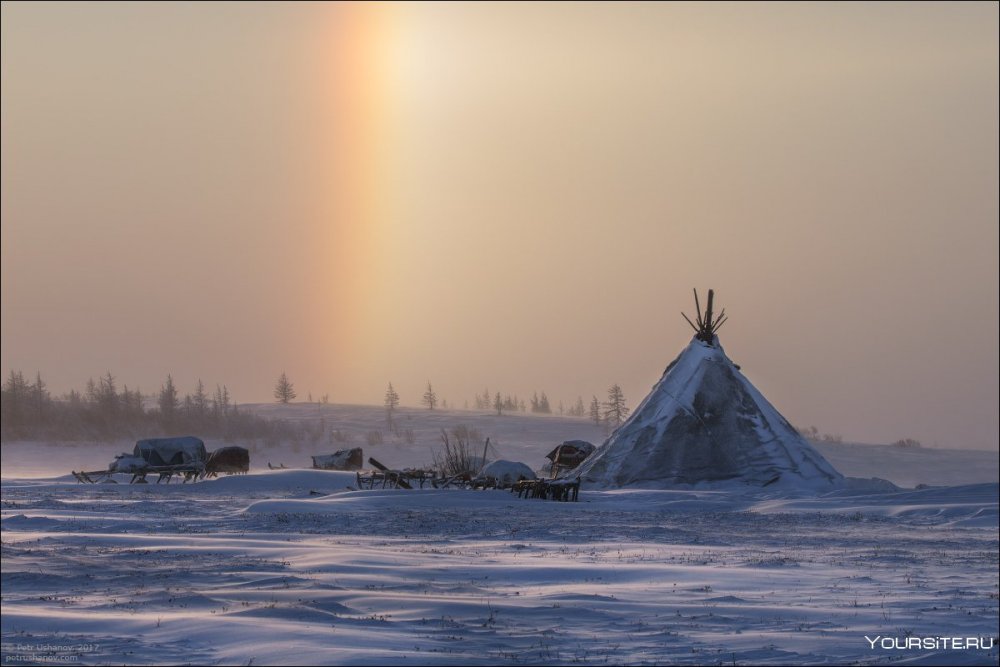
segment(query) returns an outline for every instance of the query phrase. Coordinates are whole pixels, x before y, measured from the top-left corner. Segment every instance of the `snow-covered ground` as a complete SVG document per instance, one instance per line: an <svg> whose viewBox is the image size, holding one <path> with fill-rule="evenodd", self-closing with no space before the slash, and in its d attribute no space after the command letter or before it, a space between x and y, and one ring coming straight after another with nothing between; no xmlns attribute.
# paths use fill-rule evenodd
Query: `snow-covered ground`
<svg viewBox="0 0 1000 667"><path fill-rule="evenodd" d="M101 469L129 443L75 445L4 444L2 493L2 661L6 664L73 662L79 664L589 664L931 663L998 664L997 647L953 649L940 638L998 637L998 491L996 454L831 444L818 445L824 456L847 476L887 478L904 487L918 483L954 485L883 492L841 490L817 498L743 489L582 491L578 504L523 500L503 491L348 491L354 474L296 469L268 471L267 462L306 467L309 455L355 445L394 468L429 463L441 429L465 423L496 443L495 456L541 466L545 452L564 439L602 440L600 430L582 419L403 410L399 438L390 435L377 408L334 406L263 406L273 416L325 421L341 440L254 448L251 474L186 485L79 485L65 474L70 469ZM917 639L936 642L933 648L889 649ZM385 443L368 447L365 434L382 428Z"/></svg>

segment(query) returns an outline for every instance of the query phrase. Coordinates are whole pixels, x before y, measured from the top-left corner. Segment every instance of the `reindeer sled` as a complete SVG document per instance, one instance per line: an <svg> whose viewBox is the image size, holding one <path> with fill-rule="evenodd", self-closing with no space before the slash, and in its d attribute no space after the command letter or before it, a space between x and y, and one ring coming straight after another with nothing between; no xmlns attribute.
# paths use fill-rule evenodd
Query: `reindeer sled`
<svg viewBox="0 0 1000 667"><path fill-rule="evenodd" d="M130 484L148 483L147 476L157 475L156 483L169 482L176 475L183 478L184 483L220 473L246 473L249 469L249 451L241 447L224 447L209 453L201 439L191 436L138 440L131 455L124 453L116 457L106 470L71 472L80 483L115 483L113 476L117 474L131 474Z"/></svg>

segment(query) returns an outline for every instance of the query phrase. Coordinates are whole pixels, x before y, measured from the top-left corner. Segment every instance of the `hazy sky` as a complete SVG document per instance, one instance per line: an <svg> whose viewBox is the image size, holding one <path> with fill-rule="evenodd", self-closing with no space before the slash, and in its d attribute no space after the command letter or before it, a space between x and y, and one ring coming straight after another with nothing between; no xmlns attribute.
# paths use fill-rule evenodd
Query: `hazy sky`
<svg viewBox="0 0 1000 667"><path fill-rule="evenodd" d="M170 372L182 390L225 382L240 402L270 400L275 378L285 370L299 392L340 402L379 403L389 380L412 406L428 381L455 407L484 389L528 396L539 390L568 405L620 383L633 408L692 335L678 311L692 312L691 287L713 287L731 317L719 335L731 358L791 422L873 443L914 436L928 445L997 448L998 438L998 3L564 4L4 3L2 11L2 370L39 371L57 394L110 370L122 382L154 392Z"/></svg>

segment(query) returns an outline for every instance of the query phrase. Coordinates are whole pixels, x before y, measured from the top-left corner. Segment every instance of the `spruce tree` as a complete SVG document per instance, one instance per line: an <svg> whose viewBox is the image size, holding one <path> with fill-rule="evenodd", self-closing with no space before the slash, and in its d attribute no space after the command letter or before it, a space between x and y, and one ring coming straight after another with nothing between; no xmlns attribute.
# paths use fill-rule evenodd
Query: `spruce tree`
<svg viewBox="0 0 1000 667"><path fill-rule="evenodd" d="M394 412L399 405L399 396L390 382L386 391L384 399L384 404L387 415L387 421L391 424Z"/></svg>
<svg viewBox="0 0 1000 667"><path fill-rule="evenodd" d="M158 398L158 404L161 420L164 428L168 429L172 428L175 422L177 412L180 406L177 391L172 379L172 376L168 374L166 382L161 388Z"/></svg>
<svg viewBox="0 0 1000 667"><path fill-rule="evenodd" d="M590 418L596 425L600 425L602 421L600 406L600 404L596 396L593 396L592 400L590 404Z"/></svg>
<svg viewBox="0 0 1000 667"><path fill-rule="evenodd" d="M428 382L427 389L423 395L422 402L429 410L434 410L437 404L437 397L430 382Z"/></svg>
<svg viewBox="0 0 1000 667"><path fill-rule="evenodd" d="M612 428L616 428L622 424L629 413L629 409L626 407L625 400L621 387L617 384L613 384L608 391L608 400L605 404L604 418Z"/></svg>
<svg viewBox="0 0 1000 667"><path fill-rule="evenodd" d="M296 396L293 385L288 379L285 373L283 371L277 382L274 392L274 396L277 401L286 404L293 400Z"/></svg>

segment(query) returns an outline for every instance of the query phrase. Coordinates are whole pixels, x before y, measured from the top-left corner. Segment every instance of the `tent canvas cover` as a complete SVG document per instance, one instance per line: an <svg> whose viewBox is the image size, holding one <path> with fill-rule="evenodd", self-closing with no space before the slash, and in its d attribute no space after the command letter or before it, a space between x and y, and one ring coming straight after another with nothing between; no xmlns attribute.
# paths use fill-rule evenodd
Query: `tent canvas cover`
<svg viewBox="0 0 1000 667"><path fill-rule="evenodd" d="M207 459L207 451L202 440L192 436L185 436L181 437L161 438L146 439L137 441L133 453L134 457L140 457L150 465L156 466L189 464L194 463L204 463Z"/></svg>
<svg viewBox="0 0 1000 667"><path fill-rule="evenodd" d="M711 304L704 318L699 316L696 336L674 361L632 415L572 473L591 486L610 488L624 486L664 487L728 481L761 487L775 485L824 490L838 486L844 478L797 431L748 380L726 354L715 333L719 325L711 319Z"/></svg>

